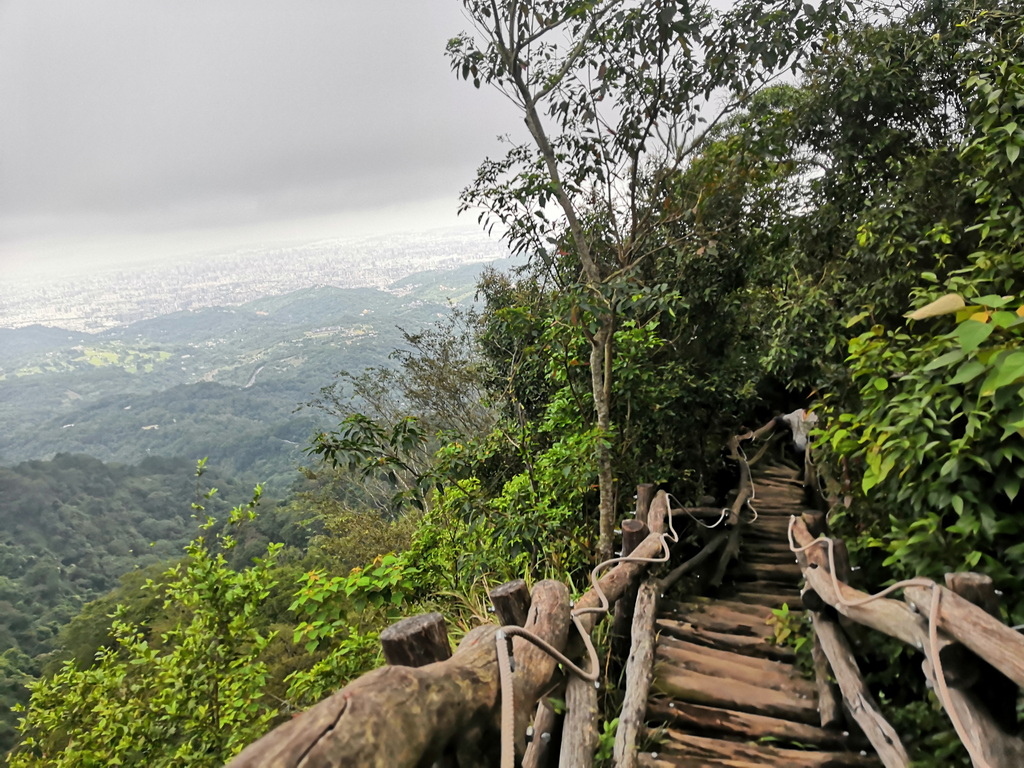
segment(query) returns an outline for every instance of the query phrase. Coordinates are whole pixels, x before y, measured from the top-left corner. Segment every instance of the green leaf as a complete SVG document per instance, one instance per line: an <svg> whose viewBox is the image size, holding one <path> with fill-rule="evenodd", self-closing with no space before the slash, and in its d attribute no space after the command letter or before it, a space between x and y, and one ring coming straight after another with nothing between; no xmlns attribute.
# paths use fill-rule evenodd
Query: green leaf
<svg viewBox="0 0 1024 768"><path fill-rule="evenodd" d="M962 384L972 380L982 373L987 370L987 366L976 360L970 361L961 366L957 373L948 383L954 385Z"/></svg>
<svg viewBox="0 0 1024 768"><path fill-rule="evenodd" d="M962 349L957 349L940 356L925 366L924 371L930 371L942 367L946 367L958 362L966 356L966 352Z"/></svg>
<svg viewBox="0 0 1024 768"><path fill-rule="evenodd" d="M1011 165L1015 163L1020 153L1020 145L1012 143L1008 143L1005 150L1007 158Z"/></svg>
<svg viewBox="0 0 1024 768"><path fill-rule="evenodd" d="M993 395L999 388L1015 383L1018 379L1024 378L1024 351L1019 351L1005 356L1001 356L984 382L981 387L981 396Z"/></svg>
<svg viewBox="0 0 1024 768"><path fill-rule="evenodd" d="M972 351L978 348L982 342L986 340L992 333L994 329L993 325L968 319L958 325L955 334L965 351Z"/></svg>

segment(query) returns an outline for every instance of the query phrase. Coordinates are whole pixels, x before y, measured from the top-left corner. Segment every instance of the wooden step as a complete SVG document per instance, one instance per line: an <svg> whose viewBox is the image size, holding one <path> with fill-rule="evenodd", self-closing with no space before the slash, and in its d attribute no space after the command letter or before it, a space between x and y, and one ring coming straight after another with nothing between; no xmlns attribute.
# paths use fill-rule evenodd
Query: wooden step
<svg viewBox="0 0 1024 768"><path fill-rule="evenodd" d="M740 654L712 655L700 652L706 650L693 645L693 650L667 644L659 644L655 653L656 665L667 670L673 668L777 690L796 694L803 698L815 699L817 693L816 685L811 681L805 679L789 664L774 664L772 669L765 665L758 668L738 662L744 657Z"/></svg>
<svg viewBox="0 0 1024 768"><path fill-rule="evenodd" d="M812 725L818 724L820 720L816 697L809 697L787 690L777 690L741 681L703 674L678 667L656 665L652 684L654 689L676 700L792 720Z"/></svg>
<svg viewBox="0 0 1024 768"><path fill-rule="evenodd" d="M841 731L825 729L816 726L758 714L741 712L684 702L669 701L664 699L654 699L649 702L647 712L648 720L667 724L679 730L687 730L707 734L720 734L748 740L772 739L779 741L810 745L820 748L842 749L848 745L849 735Z"/></svg>
<svg viewBox="0 0 1024 768"><path fill-rule="evenodd" d="M712 631L683 622L676 622L659 618L656 622L656 631L690 642L717 649L783 661L792 662L795 656L792 648L772 645L763 637L752 637Z"/></svg>
<svg viewBox="0 0 1024 768"><path fill-rule="evenodd" d="M726 607L734 611L745 613L757 619L765 619L771 612L763 606L724 598L697 597L688 600L676 601L665 600L660 603L659 611L667 617L672 618L695 608L712 604Z"/></svg>
<svg viewBox="0 0 1024 768"><path fill-rule="evenodd" d="M842 766L880 766L878 758L865 756L849 751L840 752L811 750L787 749L764 744L748 744L692 735L670 729L663 733L658 756L668 760L674 755L702 758L709 761L718 760L735 760L769 766L784 766L788 768L838 768Z"/></svg>
<svg viewBox="0 0 1024 768"><path fill-rule="evenodd" d="M781 608L784 603L791 609L804 609L803 601L798 591L770 593L746 592L737 587L726 593L729 600L763 606L770 608Z"/></svg>
<svg viewBox="0 0 1024 768"><path fill-rule="evenodd" d="M735 664L742 664L756 671L767 671L770 675L780 670L792 669L792 665L786 661L742 654L692 643L669 635L659 636L656 648L663 648L704 655L709 658L719 659Z"/></svg>
<svg viewBox="0 0 1024 768"><path fill-rule="evenodd" d="M700 605L682 606L660 612L660 619L681 623L687 623L712 631L758 638L773 637L773 632L766 622L768 611L761 614L736 611L727 606L717 602L711 602Z"/></svg>

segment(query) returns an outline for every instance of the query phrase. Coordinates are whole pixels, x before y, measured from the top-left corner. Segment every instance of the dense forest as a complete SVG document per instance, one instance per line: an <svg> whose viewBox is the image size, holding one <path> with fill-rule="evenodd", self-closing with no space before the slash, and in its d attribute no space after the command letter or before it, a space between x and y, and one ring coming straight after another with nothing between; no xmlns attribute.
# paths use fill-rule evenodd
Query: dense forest
<svg viewBox="0 0 1024 768"><path fill-rule="evenodd" d="M235 556L259 523L257 500L238 497L224 524L205 523L179 562L167 565L143 591L118 595L122 608L87 611L91 621L112 613L109 636L78 644L69 661L33 686L12 765L217 765L278 722L378 663L376 633L397 616L439 608L464 631L482 619L485 588L506 579L551 576L582 585L587 567L612 549L612 527L637 482L657 482L684 501L719 492L720 451L726 436L784 409L813 405L821 421L815 451L834 526L847 541L865 584L966 569L986 572L1002 592L1006 621L1024 624L1021 482L1024 475L1024 88L1024 6L949 2L863 3L739 2L724 11L705 3L540 1L508 5L462 0L473 29L449 41L453 73L479 87L498 87L521 109L528 133L505 156L485 161L462 201L527 261L521 270L487 273L478 284L480 306L405 338L392 367L371 367L324 390L316 406L338 426L313 438L302 487L274 514L315 525L309 544L270 545L256 558ZM881 641L872 650L883 705L922 765L958 765L966 759L901 651ZM156 594L157 611L137 609Z"/></svg>

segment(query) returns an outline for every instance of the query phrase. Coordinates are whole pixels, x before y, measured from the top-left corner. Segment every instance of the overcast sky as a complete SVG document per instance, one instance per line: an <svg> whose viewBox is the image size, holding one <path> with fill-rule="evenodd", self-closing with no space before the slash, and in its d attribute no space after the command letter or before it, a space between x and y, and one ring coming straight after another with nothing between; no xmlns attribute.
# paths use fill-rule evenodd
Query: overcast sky
<svg viewBox="0 0 1024 768"><path fill-rule="evenodd" d="M453 224L458 194L484 156L500 152L495 136L514 130L518 118L500 97L455 79L444 55L445 40L467 27L459 0L0 0L0 276L59 255L84 262L121 249L138 256L147 247L243 241L365 235L367 230Z"/></svg>

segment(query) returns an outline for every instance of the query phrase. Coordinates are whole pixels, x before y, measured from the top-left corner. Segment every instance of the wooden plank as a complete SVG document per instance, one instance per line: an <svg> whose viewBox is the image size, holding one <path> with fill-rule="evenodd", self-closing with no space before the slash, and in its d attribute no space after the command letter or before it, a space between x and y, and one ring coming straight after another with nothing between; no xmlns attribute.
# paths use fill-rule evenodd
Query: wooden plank
<svg viewBox="0 0 1024 768"><path fill-rule="evenodd" d="M846 747L850 736L836 729L826 729L785 719L770 717L761 714L741 712L684 702L662 700L652 700L648 707L648 719L668 724L677 728L688 728L703 734L710 733L724 734L745 740L770 739L836 749Z"/></svg>
<svg viewBox="0 0 1024 768"><path fill-rule="evenodd" d="M666 619L658 619L657 624L658 631L688 641L718 649L785 661L793 661L794 651L790 648L771 645L764 638L743 636L711 631L688 623L676 622Z"/></svg>
<svg viewBox="0 0 1024 768"><path fill-rule="evenodd" d="M816 703L812 698L802 698L790 691L779 691L739 681L719 678L711 675L706 675L675 667L656 665L653 688L675 699L710 706L760 714L817 725L819 718Z"/></svg>
<svg viewBox="0 0 1024 768"><path fill-rule="evenodd" d="M788 749L759 744L747 744L739 742L720 740L668 730L664 735L660 749L665 753L687 754L707 759L743 760L764 765L783 765L792 768L830 768L837 765L854 766L876 766L879 762L872 757L863 756L855 752L841 752L810 750Z"/></svg>
<svg viewBox="0 0 1024 768"><path fill-rule="evenodd" d="M613 750L614 764L619 768L634 768L637 764L637 752L638 738L644 723L644 716L652 679L655 650L655 636L654 627L660 590L658 583L652 580L644 583L638 592L631 633L633 639L625 670L626 684Z"/></svg>
<svg viewBox="0 0 1024 768"><path fill-rule="evenodd" d="M752 613L735 611L726 606L710 603L702 606L675 611L661 611L661 617L666 620L689 623L712 631L752 637L769 638L774 637L774 630L765 621L770 612L767 608L761 616Z"/></svg>
<svg viewBox="0 0 1024 768"><path fill-rule="evenodd" d="M547 768L553 754L560 717L550 706L547 699L543 699L538 703L533 724L533 737L526 748L522 763L522 768ZM564 700L564 692L557 696Z"/></svg>
<svg viewBox="0 0 1024 768"><path fill-rule="evenodd" d="M717 606L726 607L733 611L747 614L763 622L772 611L763 606L724 598L714 598L699 596L678 601L662 600L660 604L660 610L663 615L674 613L682 613L713 604Z"/></svg>
<svg viewBox="0 0 1024 768"><path fill-rule="evenodd" d="M829 662L841 691L848 710L872 745L886 768L901 768L911 763L898 735L882 714L878 706L863 680L846 637L835 621L820 614L812 614L813 629Z"/></svg>
<svg viewBox="0 0 1024 768"><path fill-rule="evenodd" d="M787 605L792 609L801 609L805 608L804 602L799 592L789 593L761 593L747 592L740 589L729 593L729 600L763 606L769 608L781 608L783 604Z"/></svg>
<svg viewBox="0 0 1024 768"><path fill-rule="evenodd" d="M762 670L771 673L781 668L792 668L790 662L738 653L732 651L719 649L701 645L663 634L658 637L657 648L677 649L685 653L701 654L709 658L713 658L735 664L742 664L756 670Z"/></svg>
<svg viewBox="0 0 1024 768"><path fill-rule="evenodd" d="M736 662L735 659L742 658L741 654L730 654L731 658L723 658L719 655L702 654L697 646L694 651L667 646L659 646L656 653L656 658L659 663L711 676L716 676L776 690L783 690L798 694L805 698L815 698L816 688L813 682L805 679L790 665L778 664L756 668Z"/></svg>
<svg viewBox="0 0 1024 768"><path fill-rule="evenodd" d="M674 756L669 760L658 752L652 753L641 753L638 758L638 764L640 768L765 768L768 764L760 761L756 762L729 760L708 760L700 758L689 758Z"/></svg>

